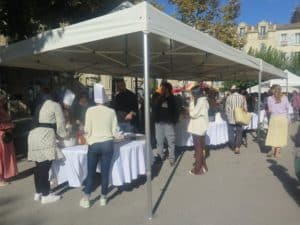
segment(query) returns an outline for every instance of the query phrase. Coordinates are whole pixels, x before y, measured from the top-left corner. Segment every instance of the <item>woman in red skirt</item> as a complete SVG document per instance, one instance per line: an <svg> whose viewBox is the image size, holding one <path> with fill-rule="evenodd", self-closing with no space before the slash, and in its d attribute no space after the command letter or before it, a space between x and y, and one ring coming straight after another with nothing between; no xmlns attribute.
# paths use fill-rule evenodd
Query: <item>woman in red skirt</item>
<svg viewBox="0 0 300 225"><path fill-rule="evenodd" d="M17 173L17 167L14 149L14 146L12 138L12 131L13 125L9 116L5 108L5 99L2 97L0 97L0 187L6 186L8 184L6 181L7 179L12 177L16 175Z"/></svg>

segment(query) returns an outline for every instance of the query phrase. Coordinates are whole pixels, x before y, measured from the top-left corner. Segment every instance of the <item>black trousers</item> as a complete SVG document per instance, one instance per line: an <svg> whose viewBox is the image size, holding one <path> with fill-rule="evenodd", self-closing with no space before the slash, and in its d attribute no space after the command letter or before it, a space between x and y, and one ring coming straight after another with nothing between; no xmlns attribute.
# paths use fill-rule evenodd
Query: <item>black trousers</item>
<svg viewBox="0 0 300 225"><path fill-rule="evenodd" d="M36 193L40 193L44 196L45 196L49 195L50 191L49 172L49 171L51 167L52 161L47 161L49 160L41 162L36 162L36 167L34 171L34 178Z"/></svg>
<svg viewBox="0 0 300 225"><path fill-rule="evenodd" d="M233 149L237 148L241 148L240 147L242 143L243 129L242 125L232 124L228 124L228 129L229 143L229 147Z"/></svg>

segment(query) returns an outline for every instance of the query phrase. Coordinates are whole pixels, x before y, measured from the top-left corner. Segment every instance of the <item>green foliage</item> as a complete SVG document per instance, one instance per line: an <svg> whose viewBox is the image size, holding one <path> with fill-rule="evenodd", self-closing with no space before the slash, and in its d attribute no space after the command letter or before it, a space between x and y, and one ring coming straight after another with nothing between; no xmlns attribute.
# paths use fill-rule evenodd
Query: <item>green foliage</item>
<svg viewBox="0 0 300 225"><path fill-rule="evenodd" d="M208 33L227 44L237 48L241 48L244 44L243 40L237 35L236 30L236 19L239 15L240 9L240 0L228 0L226 4L221 5L219 0L169 0L169 2L175 4L178 10L177 18L190 25L202 31L208 32Z"/></svg>
<svg viewBox="0 0 300 225"><path fill-rule="evenodd" d="M230 90L230 88L234 85L235 85L240 89L242 90L257 85L258 82L255 80L249 81L245 81L233 80L231 81L224 81L223 86L224 86L222 91L226 91Z"/></svg>
<svg viewBox="0 0 300 225"><path fill-rule="evenodd" d="M270 46L269 47L263 46L262 47L260 50L255 50L251 48L249 49L248 54L264 60L264 61L273 65L283 70L288 69L289 67L289 59L287 55L283 52Z"/></svg>
<svg viewBox="0 0 300 225"><path fill-rule="evenodd" d="M124 1L125 0L113 0L115 1L107 0L0 0L0 33L9 38L9 42L13 42L29 38L43 31L75 23L102 15L107 13ZM152 0L151 3L158 7L156 0ZM131 2L139 2L136 0L131 0Z"/></svg>
<svg viewBox="0 0 300 225"><path fill-rule="evenodd" d="M292 53L290 57L289 63L288 70L298 75L300 75L300 53L298 52L296 53Z"/></svg>

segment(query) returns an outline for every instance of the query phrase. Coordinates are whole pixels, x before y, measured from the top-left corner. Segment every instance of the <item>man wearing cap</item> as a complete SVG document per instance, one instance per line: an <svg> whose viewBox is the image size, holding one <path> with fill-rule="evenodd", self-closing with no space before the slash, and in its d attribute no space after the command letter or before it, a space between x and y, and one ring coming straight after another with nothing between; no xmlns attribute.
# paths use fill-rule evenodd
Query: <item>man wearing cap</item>
<svg viewBox="0 0 300 225"><path fill-rule="evenodd" d="M118 93L115 99L115 109L116 111L119 124L121 130L125 132L134 132L136 123L136 116L138 109L138 104L137 97L133 92L129 91L126 87L125 81L122 79L118 80L117 81L117 87Z"/></svg>
<svg viewBox="0 0 300 225"><path fill-rule="evenodd" d="M235 108L239 107L245 109L243 110L247 111L247 103L245 97L238 93L238 89L236 85L231 86L231 94L227 97L225 105L225 110L227 118L228 124L229 145L229 147L233 150L234 150L235 154L239 154L240 152L240 147L242 143L243 126L241 124L237 124L235 120L234 113Z"/></svg>

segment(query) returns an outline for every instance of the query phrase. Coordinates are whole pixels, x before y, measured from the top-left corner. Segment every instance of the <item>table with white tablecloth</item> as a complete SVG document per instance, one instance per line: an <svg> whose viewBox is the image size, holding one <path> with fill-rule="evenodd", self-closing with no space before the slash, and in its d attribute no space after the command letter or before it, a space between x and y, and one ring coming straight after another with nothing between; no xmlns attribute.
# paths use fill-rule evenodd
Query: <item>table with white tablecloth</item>
<svg viewBox="0 0 300 225"><path fill-rule="evenodd" d="M258 123L258 114L256 113L252 113L252 117L250 123L246 126L244 126L244 130L256 130L258 126L257 127ZM268 127L268 119L266 113L266 111L265 110L261 110L260 113L260 122L262 126L262 128L267 129Z"/></svg>
<svg viewBox="0 0 300 225"><path fill-rule="evenodd" d="M114 143L114 153L111 165L110 172L110 183L115 186L120 186L126 183L130 183L134 180L138 178L139 175L146 175L146 153L145 140L135 140L133 141L126 141ZM66 159L54 161L52 165L51 174L57 181L58 185L68 181L70 187L81 187L83 182L87 175L87 159L88 145L80 145L61 149ZM100 172L100 165L98 165L97 171ZM153 156L151 160L153 163Z"/></svg>
<svg viewBox="0 0 300 225"><path fill-rule="evenodd" d="M207 129L206 138L206 145L211 145L215 146L225 144L228 142L228 129L227 122L225 121L221 121L219 122L209 122L208 131ZM189 119L182 119L176 124L175 129L175 136L176 134L175 145L178 146L193 146L193 142L191 134L187 132L188 122L189 124Z"/></svg>

